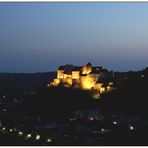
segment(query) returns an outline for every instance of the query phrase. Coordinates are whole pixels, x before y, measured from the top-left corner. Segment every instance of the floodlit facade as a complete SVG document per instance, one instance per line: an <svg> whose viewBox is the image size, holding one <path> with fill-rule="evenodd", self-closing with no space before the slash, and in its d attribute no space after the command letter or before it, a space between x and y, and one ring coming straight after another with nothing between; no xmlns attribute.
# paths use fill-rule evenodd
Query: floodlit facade
<svg viewBox="0 0 148 148"><path fill-rule="evenodd" d="M105 91L109 91L111 87L113 84L113 82L108 82L107 86L104 86L104 83L101 81L105 78L109 78L113 77L113 72L109 72L108 70L104 69L101 67L92 67L91 63L89 63L85 65L80 67L71 65L60 66L57 71L57 78L56 78L47 86L57 86L61 83L65 85L64 86L68 87L79 88L85 90L96 90L100 93L104 93Z"/></svg>

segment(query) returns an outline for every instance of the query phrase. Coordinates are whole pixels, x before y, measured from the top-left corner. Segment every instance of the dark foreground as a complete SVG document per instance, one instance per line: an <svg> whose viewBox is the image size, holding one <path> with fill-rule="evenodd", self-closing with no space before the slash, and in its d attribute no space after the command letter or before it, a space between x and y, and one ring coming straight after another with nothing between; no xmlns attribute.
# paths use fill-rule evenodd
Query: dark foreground
<svg viewBox="0 0 148 148"><path fill-rule="evenodd" d="M115 91L109 94L103 95L100 100L92 100L88 92L62 88L63 87L47 89L43 87L46 83L47 79L47 75L43 75L43 81L41 81L42 77L42 74L36 74L34 81L29 83L29 81L25 75L25 81L24 83L20 77L19 79L11 76L11 79L6 78L0 86L0 145L9 146L7 145L16 146L44 146L48 145L57 146L63 145L76 146L115 146L143 146L148 145L147 135L148 133L148 117L147 98L148 68L143 71L126 73L122 78L116 77L115 81L118 85L118 90ZM32 82L32 86L30 86Z"/></svg>
<svg viewBox="0 0 148 148"><path fill-rule="evenodd" d="M60 146L65 145L75 146L73 145L80 146L87 145L91 146L96 145L109 146L113 145L124 146L129 145L134 146L139 145L148 145L147 137L148 129L148 120L142 120L138 118L133 117L129 117L122 115L109 115L105 117L99 111L95 110L87 111L87 116L85 111L79 111L74 114L75 115L70 117L66 120L60 121L52 121L48 122L36 121L33 119L27 119L23 120L27 122L31 120L30 123L18 122L15 125L13 120L8 123L2 123L0 130L0 145L10 145L14 146L21 145L21 146L25 145L29 145L31 146L36 145L45 146L43 145Z"/></svg>

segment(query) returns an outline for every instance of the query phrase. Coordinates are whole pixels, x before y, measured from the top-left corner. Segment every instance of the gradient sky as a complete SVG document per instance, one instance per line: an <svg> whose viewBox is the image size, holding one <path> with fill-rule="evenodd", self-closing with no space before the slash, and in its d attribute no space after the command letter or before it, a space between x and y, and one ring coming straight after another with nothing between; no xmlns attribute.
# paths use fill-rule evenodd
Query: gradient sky
<svg viewBox="0 0 148 148"><path fill-rule="evenodd" d="M59 65L67 64L84 65L90 61L94 66L102 66L110 70L119 71L140 70L148 66L148 3L0 3L0 72L44 72L56 70Z"/></svg>

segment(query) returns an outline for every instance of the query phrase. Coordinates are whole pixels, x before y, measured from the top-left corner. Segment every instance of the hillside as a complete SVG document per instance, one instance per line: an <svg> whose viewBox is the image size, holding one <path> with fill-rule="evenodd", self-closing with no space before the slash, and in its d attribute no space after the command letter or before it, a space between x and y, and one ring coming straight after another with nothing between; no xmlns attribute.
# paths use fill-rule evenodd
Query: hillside
<svg viewBox="0 0 148 148"><path fill-rule="evenodd" d="M32 88L36 88L45 86L48 82L52 81L55 76L56 78L56 72L47 72L43 73L29 73L31 74L27 73L0 73L0 88L29 88L27 89Z"/></svg>
<svg viewBox="0 0 148 148"><path fill-rule="evenodd" d="M125 80L119 85L118 89L109 94L105 94L100 101L100 108L109 112L120 112L130 114L134 114L146 117L148 117L147 112L148 112L147 105L147 100L148 96L147 92L148 76L148 68L146 68L146 69L140 72L128 72L128 73Z"/></svg>

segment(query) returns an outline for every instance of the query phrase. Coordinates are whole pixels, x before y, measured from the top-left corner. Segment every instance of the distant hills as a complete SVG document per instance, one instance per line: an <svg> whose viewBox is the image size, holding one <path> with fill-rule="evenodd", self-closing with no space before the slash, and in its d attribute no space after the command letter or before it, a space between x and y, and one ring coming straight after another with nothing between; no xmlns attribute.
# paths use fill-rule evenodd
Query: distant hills
<svg viewBox="0 0 148 148"><path fill-rule="evenodd" d="M47 72L43 73L0 73L0 88L9 88L7 87L12 88L12 87L15 88L37 88L45 86L48 82L52 81L56 76L56 72Z"/></svg>

